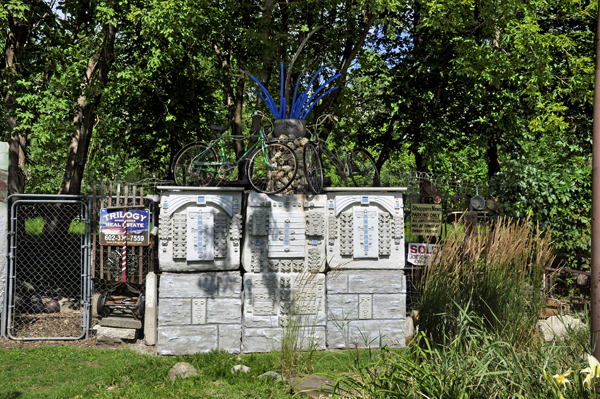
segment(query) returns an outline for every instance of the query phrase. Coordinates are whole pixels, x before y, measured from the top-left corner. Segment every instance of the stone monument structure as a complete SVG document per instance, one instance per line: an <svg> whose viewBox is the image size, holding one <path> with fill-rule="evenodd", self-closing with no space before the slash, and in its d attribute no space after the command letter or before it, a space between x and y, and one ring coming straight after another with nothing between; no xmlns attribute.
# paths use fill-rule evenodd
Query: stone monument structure
<svg viewBox="0 0 600 399"><path fill-rule="evenodd" d="M326 229L325 205L326 195L309 196L301 194L292 194L279 196L250 192L247 196L246 217L242 263L246 273L244 277L244 297L242 347L244 352L264 352L279 348L284 327L290 322L302 322L309 337L303 337L308 341L312 340L317 348L325 349L325 328L326 324L325 307L325 256L325 247L324 236Z"/></svg>
<svg viewBox="0 0 600 399"><path fill-rule="evenodd" d="M159 264L163 272L160 279L158 313L158 353L165 355L177 355L221 349L234 353L240 352L241 342L242 279L239 269L240 263L242 232L242 189L226 188L158 187L163 190L160 203Z"/></svg>
<svg viewBox="0 0 600 399"><path fill-rule="evenodd" d="M328 228L327 233L327 255L330 268L327 278L327 304L328 308L327 335L327 346L331 349L353 348L356 344L360 347L378 347L381 343L393 347L405 347L406 280L402 270L405 264L403 204L401 188L328 188L327 193Z"/></svg>

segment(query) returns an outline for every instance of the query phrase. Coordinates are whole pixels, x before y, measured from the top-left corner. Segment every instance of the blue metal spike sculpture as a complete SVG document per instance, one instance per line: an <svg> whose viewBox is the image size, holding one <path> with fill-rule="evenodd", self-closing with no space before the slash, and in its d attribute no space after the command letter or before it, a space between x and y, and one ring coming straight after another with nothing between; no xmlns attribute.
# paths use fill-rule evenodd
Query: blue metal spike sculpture
<svg viewBox="0 0 600 399"><path fill-rule="evenodd" d="M325 91L321 96L317 97L318 93L334 80L342 75L338 73L328 80L322 85L309 97L309 93L313 83L324 68L320 67L310 80L305 91L297 97L298 87L299 89L300 79L298 79L294 92L292 103L290 105L290 111L289 118L301 119L305 119L316 104L326 95L339 87L337 86ZM258 90L254 90L261 100L265 103L275 119L287 118L286 103L288 102L284 95L284 65L282 61L280 65L281 69L280 78L280 97L279 110L274 100L265 87L253 76L250 77L258 84L264 95L264 97Z"/></svg>

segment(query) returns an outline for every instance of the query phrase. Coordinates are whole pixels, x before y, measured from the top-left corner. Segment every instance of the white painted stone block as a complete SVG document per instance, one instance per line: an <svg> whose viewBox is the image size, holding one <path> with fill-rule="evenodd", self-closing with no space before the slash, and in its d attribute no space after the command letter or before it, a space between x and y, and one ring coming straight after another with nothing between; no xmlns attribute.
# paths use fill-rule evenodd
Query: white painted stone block
<svg viewBox="0 0 600 399"><path fill-rule="evenodd" d="M145 304L144 327L145 340L147 345L156 345L157 341L157 316L158 312L157 305L158 298L157 287L157 278L155 272L149 272L146 277L146 291Z"/></svg>
<svg viewBox="0 0 600 399"><path fill-rule="evenodd" d="M219 335L218 337L219 341L219 349L224 350L230 353L240 353L242 334L242 328L240 324L231 325L221 324L218 325Z"/></svg>
<svg viewBox="0 0 600 399"><path fill-rule="evenodd" d="M158 343L158 352L163 354L178 355L201 352L205 352L215 349L222 349L232 353L239 353L241 345L242 315L242 279L239 272L201 272L197 273L162 273L160 285L160 303L158 319L159 332Z"/></svg>
<svg viewBox="0 0 600 399"><path fill-rule="evenodd" d="M158 187L164 190L160 198L159 241L159 263L162 271L174 272L238 270L240 264L242 229L242 188L231 188L213 187L200 189L191 187Z"/></svg>
<svg viewBox="0 0 600 399"><path fill-rule="evenodd" d="M197 325L175 326L158 326L158 340L157 353L163 355L186 355L201 352L207 352L218 349L218 325Z"/></svg>
<svg viewBox="0 0 600 399"><path fill-rule="evenodd" d="M327 197L327 216L326 257L331 268L354 269L403 269L405 264L403 203L402 193L405 189L399 188L381 188L377 191L358 188L341 189L337 188L328 190Z"/></svg>
<svg viewBox="0 0 600 399"><path fill-rule="evenodd" d="M361 347L379 347L381 341L391 347L401 347L405 345L404 333L406 312L406 287L405 278L402 271L388 270L345 270L338 274L328 277L327 285L335 289L327 292L327 312L328 316L327 331L328 335L327 344L330 349L352 348L357 344ZM336 293L342 290L347 281L347 293ZM340 284L337 280L345 282Z"/></svg>
<svg viewBox="0 0 600 399"><path fill-rule="evenodd" d="M247 198L246 219L244 227L245 235L242 259L242 265L247 272L258 273L298 273L304 270L310 270L314 272L323 272L325 268L325 235L327 222L325 208L326 196L322 195L311 196L302 194L278 195L268 195L260 193L250 192Z"/></svg>
<svg viewBox="0 0 600 399"><path fill-rule="evenodd" d="M300 331L304 343L314 342L317 347L324 348L326 319L325 306L325 276L321 274L273 273L246 273L244 277L243 342L243 352L265 352L277 347L281 343L284 327L290 323L301 326Z"/></svg>
<svg viewBox="0 0 600 399"><path fill-rule="evenodd" d="M108 327L98 326L96 330L97 335L98 339L106 338L131 340L136 339L136 335L137 330L135 329L122 328Z"/></svg>
<svg viewBox="0 0 600 399"><path fill-rule="evenodd" d="M349 341L352 348L356 344L361 348L377 348L382 345L386 345L392 348L396 348L405 347L405 319L399 319L395 320L360 320L350 322L348 327Z"/></svg>

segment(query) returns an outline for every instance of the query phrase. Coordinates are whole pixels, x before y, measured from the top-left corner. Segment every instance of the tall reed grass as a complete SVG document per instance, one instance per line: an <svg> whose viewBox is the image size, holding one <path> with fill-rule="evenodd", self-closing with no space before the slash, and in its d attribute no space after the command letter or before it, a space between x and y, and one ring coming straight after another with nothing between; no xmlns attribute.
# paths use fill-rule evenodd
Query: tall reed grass
<svg viewBox="0 0 600 399"><path fill-rule="evenodd" d="M450 399L461 398L550 398L555 399L586 398L597 398L595 388L600 378L595 375L587 386L585 380L589 376L586 352L590 354L589 334L574 334L564 339L558 339L551 343L537 343L524 347L503 339L494 331L489 331L488 322L467 308L458 308L457 316L448 316L448 321L456 327L453 338L447 337L443 343L434 342L423 331L417 335L415 344L401 350L382 349L370 364L358 366L350 373L337 378L334 389L337 394L348 397L392 399L423 398Z"/></svg>
<svg viewBox="0 0 600 399"><path fill-rule="evenodd" d="M542 290L544 270L554 262L554 247L549 231L544 232L526 220L514 220L506 218L499 218L475 229L456 228L442 243L440 255L427 265L417 287L419 295L417 302L419 311L417 323L419 329L436 342L442 342L445 338L455 336L458 332L459 309L469 308L474 314L480 316L487 327L505 339L518 345L528 342L535 332L535 326L544 301Z"/></svg>

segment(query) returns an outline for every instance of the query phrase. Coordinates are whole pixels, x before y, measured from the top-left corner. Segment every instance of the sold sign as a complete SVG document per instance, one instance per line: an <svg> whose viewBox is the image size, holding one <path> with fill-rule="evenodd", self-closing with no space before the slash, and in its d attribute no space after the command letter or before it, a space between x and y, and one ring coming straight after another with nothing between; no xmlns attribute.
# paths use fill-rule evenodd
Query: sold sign
<svg viewBox="0 0 600 399"><path fill-rule="evenodd" d="M408 246L408 262L409 262L415 265L425 265L429 263L431 257L437 257L442 246L435 244L409 243Z"/></svg>

